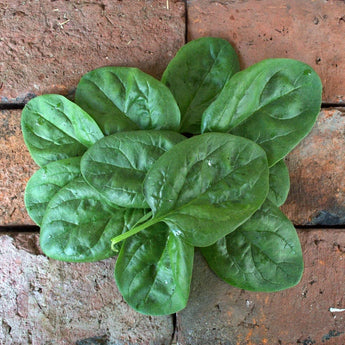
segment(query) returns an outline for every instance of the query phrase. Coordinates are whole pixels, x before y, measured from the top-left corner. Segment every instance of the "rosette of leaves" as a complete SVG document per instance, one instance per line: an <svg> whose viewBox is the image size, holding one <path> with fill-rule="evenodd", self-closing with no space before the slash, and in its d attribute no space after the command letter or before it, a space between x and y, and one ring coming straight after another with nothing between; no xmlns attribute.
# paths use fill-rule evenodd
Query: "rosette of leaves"
<svg viewBox="0 0 345 345"><path fill-rule="evenodd" d="M169 64L160 82L136 68L118 67L99 68L84 75L77 86L75 103L59 95L42 95L31 100L22 112L22 129L25 142L33 158L40 168L31 178L26 187L25 202L28 213L40 227L40 245L45 254L54 259L73 262L97 261L117 255L115 277L119 290L128 304L141 313L153 315L171 314L185 308L188 299L195 247L199 247L209 265L221 279L236 287L257 291L276 291L298 284L303 270L301 247L294 227L279 209L286 199L289 189L289 174L283 158L310 132L319 112L321 101L321 85L319 77L307 64L289 59L268 59L240 71L237 55L231 45L223 39L206 37L191 42L182 47Z"/></svg>

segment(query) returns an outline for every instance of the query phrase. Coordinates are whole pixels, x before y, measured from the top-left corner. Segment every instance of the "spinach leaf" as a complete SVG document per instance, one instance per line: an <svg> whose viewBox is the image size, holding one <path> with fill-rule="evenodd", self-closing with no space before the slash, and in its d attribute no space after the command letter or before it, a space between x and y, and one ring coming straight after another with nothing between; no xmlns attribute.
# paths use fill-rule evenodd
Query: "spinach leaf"
<svg viewBox="0 0 345 345"><path fill-rule="evenodd" d="M186 138L179 133L168 131L142 130L141 131L121 132L105 137L90 148L84 155L81 162L81 170L83 175L87 182L95 188L112 203L123 207L144 208L149 208L143 193L143 182L147 172L154 162L165 152L169 150L177 143Z"/></svg>
<svg viewBox="0 0 345 345"><path fill-rule="evenodd" d="M80 156L52 162L46 165L34 173L28 182L26 186L24 198L26 208L30 217L37 225L41 225L42 220L47 206L49 202L58 191L65 185L79 176L81 176L80 167Z"/></svg>
<svg viewBox="0 0 345 345"><path fill-rule="evenodd" d="M202 120L202 132L215 131L228 132L251 139L263 147L267 154L270 167L280 160L298 144L310 131L320 110L322 85L318 76L309 66L299 61L287 59L268 59L260 62L236 74L227 82L218 98L205 110Z"/></svg>
<svg viewBox="0 0 345 345"><path fill-rule="evenodd" d="M134 234L157 222L163 221L169 225L176 236L179 236L189 244L195 246L207 246L234 230L251 216L262 204L268 194L268 174L267 159L264 151L252 141L242 138L222 133L208 133L185 140L178 144L162 155L152 166L148 172L144 181L144 192L147 202L152 210L153 218L133 229L128 233L113 239L114 243Z"/></svg>
<svg viewBox="0 0 345 345"><path fill-rule="evenodd" d="M200 133L201 118L204 111L216 98L221 91L228 79L235 73L239 71L239 62L235 51L229 43L224 39L209 37L204 37L190 42L182 47L168 65L162 77L162 82L168 86L175 98L180 109L182 118L181 122L180 131L184 133L191 133L196 134Z"/></svg>
<svg viewBox="0 0 345 345"><path fill-rule="evenodd" d="M115 270L115 277L119 290L128 304L134 309L144 314L153 315L161 315L174 313L182 309L186 306L189 294L192 273L194 249L172 233L164 223L158 223L128 239L124 242L117 260Z"/></svg>
<svg viewBox="0 0 345 345"><path fill-rule="evenodd" d="M179 128L180 122L180 112L176 103L169 89L163 84L154 78L136 68L120 67L103 67L92 71L84 75L81 79L76 90L75 102L79 105L93 117L100 127L105 135L109 135L121 131L128 131L140 129L159 129L175 130Z"/></svg>
<svg viewBox="0 0 345 345"><path fill-rule="evenodd" d="M53 161L71 157L80 156L88 147L104 136L94 120L88 114L75 104L64 97L59 95L50 94L39 96L29 101L22 111L21 124L24 140L34 161L40 166L44 166L48 163Z"/></svg>
<svg viewBox="0 0 345 345"><path fill-rule="evenodd" d="M283 205L287 198L289 191L290 187L290 183L289 172L284 160L281 160L269 169L269 188L268 199L274 204L279 207Z"/></svg>
<svg viewBox="0 0 345 345"><path fill-rule="evenodd" d="M277 291L288 288L295 285L300 281L303 271L303 261L300 243L295 229L292 224L276 206L267 200L260 209L244 224L236 230L210 247L200 249L213 271L223 280L229 284L242 289L257 291Z"/></svg>
<svg viewBox="0 0 345 345"><path fill-rule="evenodd" d="M107 203L103 201L99 193L86 183L81 176L72 181L57 192L48 205L42 223L40 238L40 245L44 253L51 258L64 261L77 262L82 262L95 261L105 259L115 255L114 251L111 248L111 238L128 230L145 214L145 210L127 209L117 209L109 207Z"/></svg>

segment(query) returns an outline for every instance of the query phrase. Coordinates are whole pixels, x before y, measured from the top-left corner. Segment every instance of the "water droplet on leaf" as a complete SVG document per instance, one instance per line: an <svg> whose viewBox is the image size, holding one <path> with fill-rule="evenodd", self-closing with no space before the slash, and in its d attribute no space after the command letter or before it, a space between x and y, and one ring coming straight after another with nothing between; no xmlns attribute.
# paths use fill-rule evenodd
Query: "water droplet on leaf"
<svg viewBox="0 0 345 345"><path fill-rule="evenodd" d="M183 233L179 230L175 230L174 232L175 236L179 236Z"/></svg>

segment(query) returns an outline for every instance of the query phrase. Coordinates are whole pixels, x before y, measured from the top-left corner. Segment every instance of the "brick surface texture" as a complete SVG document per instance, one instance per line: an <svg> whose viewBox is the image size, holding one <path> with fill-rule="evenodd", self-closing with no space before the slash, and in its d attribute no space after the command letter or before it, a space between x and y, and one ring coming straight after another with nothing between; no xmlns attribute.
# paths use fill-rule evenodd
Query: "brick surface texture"
<svg viewBox="0 0 345 345"><path fill-rule="evenodd" d="M144 316L132 310L123 300L117 288L113 278L114 260L110 259L96 263L73 264L51 260L41 254L38 244L38 234L0 234L0 345L22 345L26 344L43 345L50 345L87 344L86 339L94 338L93 344L146 344L161 345L170 344L173 332L173 321L171 316L156 317Z"/></svg>
<svg viewBox="0 0 345 345"><path fill-rule="evenodd" d="M234 288L223 282L210 271L201 255L197 255L194 268L191 294L187 308L178 314L178 341L180 345L192 345L196 344L211 345L270 345L315 344L336 345L345 344L345 312L340 310L344 309L345 291L345 234L343 230L322 230L299 231L305 262L305 269L302 281L295 287L278 293L256 293Z"/></svg>
<svg viewBox="0 0 345 345"><path fill-rule="evenodd" d="M289 169L291 184L289 196L286 203L282 208L284 212L296 225L313 225L328 226L341 225L345 223L345 174L344 163L345 141L344 135L345 125L345 109L338 108L336 109L326 109L321 112L310 134L297 146L293 152L289 154L286 160Z"/></svg>
<svg viewBox="0 0 345 345"><path fill-rule="evenodd" d="M87 72L98 67L107 65L132 66L137 67L155 76L159 76L178 48L184 44L185 30L185 7L183 1L162 0L144 1L37 1L3 0L0 4L0 99L1 103L19 103L41 93L59 93L67 95L73 92L81 76Z"/></svg>
<svg viewBox="0 0 345 345"><path fill-rule="evenodd" d="M38 168L32 159L24 143L20 127L20 117L21 111L17 110L4 110L0 112L0 162L1 166L0 173L0 225L29 225L34 224L27 214L24 204L24 192L27 181Z"/></svg>
<svg viewBox="0 0 345 345"><path fill-rule="evenodd" d="M345 54L343 41L345 32L345 3L339 0L235 0L167 0L37 1L1 0L0 5L0 180L0 345L32 344L37 345L155 345L176 344L172 340L174 332L178 345L313 345L345 345L345 167L344 163L345 141L345 88ZM305 270L302 280L296 287L277 293L253 293L231 287L213 275L198 251L195 261L191 294L187 308L177 314L177 324L175 328L174 316L150 317L134 312L123 300L116 287L113 276L115 259L87 264L64 263L49 259L39 250L39 233L9 232L15 226L34 225L25 211L23 198L26 182L38 167L30 157L23 141L20 126L21 110L17 108L34 96L47 93L59 93L72 98L78 81L83 74L98 67L110 65L133 66L159 78L168 63L185 41L186 36L190 40L204 36L224 37L233 45L239 55L242 69L266 58L287 57L307 62L319 73L323 84L323 102L331 104L321 111L314 129L286 158L291 180L291 190L283 210L295 225L306 227L298 230L304 252Z"/></svg>
<svg viewBox="0 0 345 345"><path fill-rule="evenodd" d="M242 68L247 67L265 58L293 58L307 63L315 69L322 79L323 85L323 101L331 103L345 103L344 81L345 77L345 58L343 41L345 29L344 2L336 0L325 1L321 0L308 1L304 0L263 0L233 1L193 0L188 2L188 40L204 36L212 36L225 38L234 46L240 57Z"/></svg>
<svg viewBox="0 0 345 345"><path fill-rule="evenodd" d="M345 109L338 108L336 109L324 109L320 114L317 122L312 131L296 149L288 155L286 161L289 168L291 184L288 200L282 209L295 225L322 225L327 226L345 224L345 172L343 158L345 150L344 130L345 126ZM0 225L30 225L34 224L27 214L23 202L25 186L30 176L39 168L32 160L24 144L20 129L20 110L0 111L2 124L0 128L0 160L3 168L0 172Z"/></svg>

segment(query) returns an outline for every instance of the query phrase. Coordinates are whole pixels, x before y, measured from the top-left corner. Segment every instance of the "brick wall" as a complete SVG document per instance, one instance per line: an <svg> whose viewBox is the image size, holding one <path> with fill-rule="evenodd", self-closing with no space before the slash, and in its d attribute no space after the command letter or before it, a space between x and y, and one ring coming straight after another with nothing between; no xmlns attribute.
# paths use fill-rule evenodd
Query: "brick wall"
<svg viewBox="0 0 345 345"><path fill-rule="evenodd" d="M345 30L345 3L338 0L262 0L218 1L206 0L70 1L31 1L3 0L0 4L0 199L0 344L109 344L170 344L177 341L180 345L209 344L240 345L345 344L345 231L345 164L343 159L345 150L345 53L343 41ZM38 242L38 230L25 212L23 194L26 183L37 167L28 154L21 137L20 122L21 107L33 96L48 93L58 93L72 97L79 78L89 70L106 65L136 66L158 78L169 61L185 42L202 36L215 36L227 39L239 54L242 68L268 57L289 57L309 63L320 74L323 84L323 108L312 132L287 158L291 179L291 191L283 210L297 227L304 254L305 270L302 281L294 288L277 293L251 293L226 285L211 272L200 255L196 255L191 294L187 308L176 315L161 317L144 316L131 310L122 299L113 280L114 259L91 264L71 264L54 261L42 255Z"/></svg>

